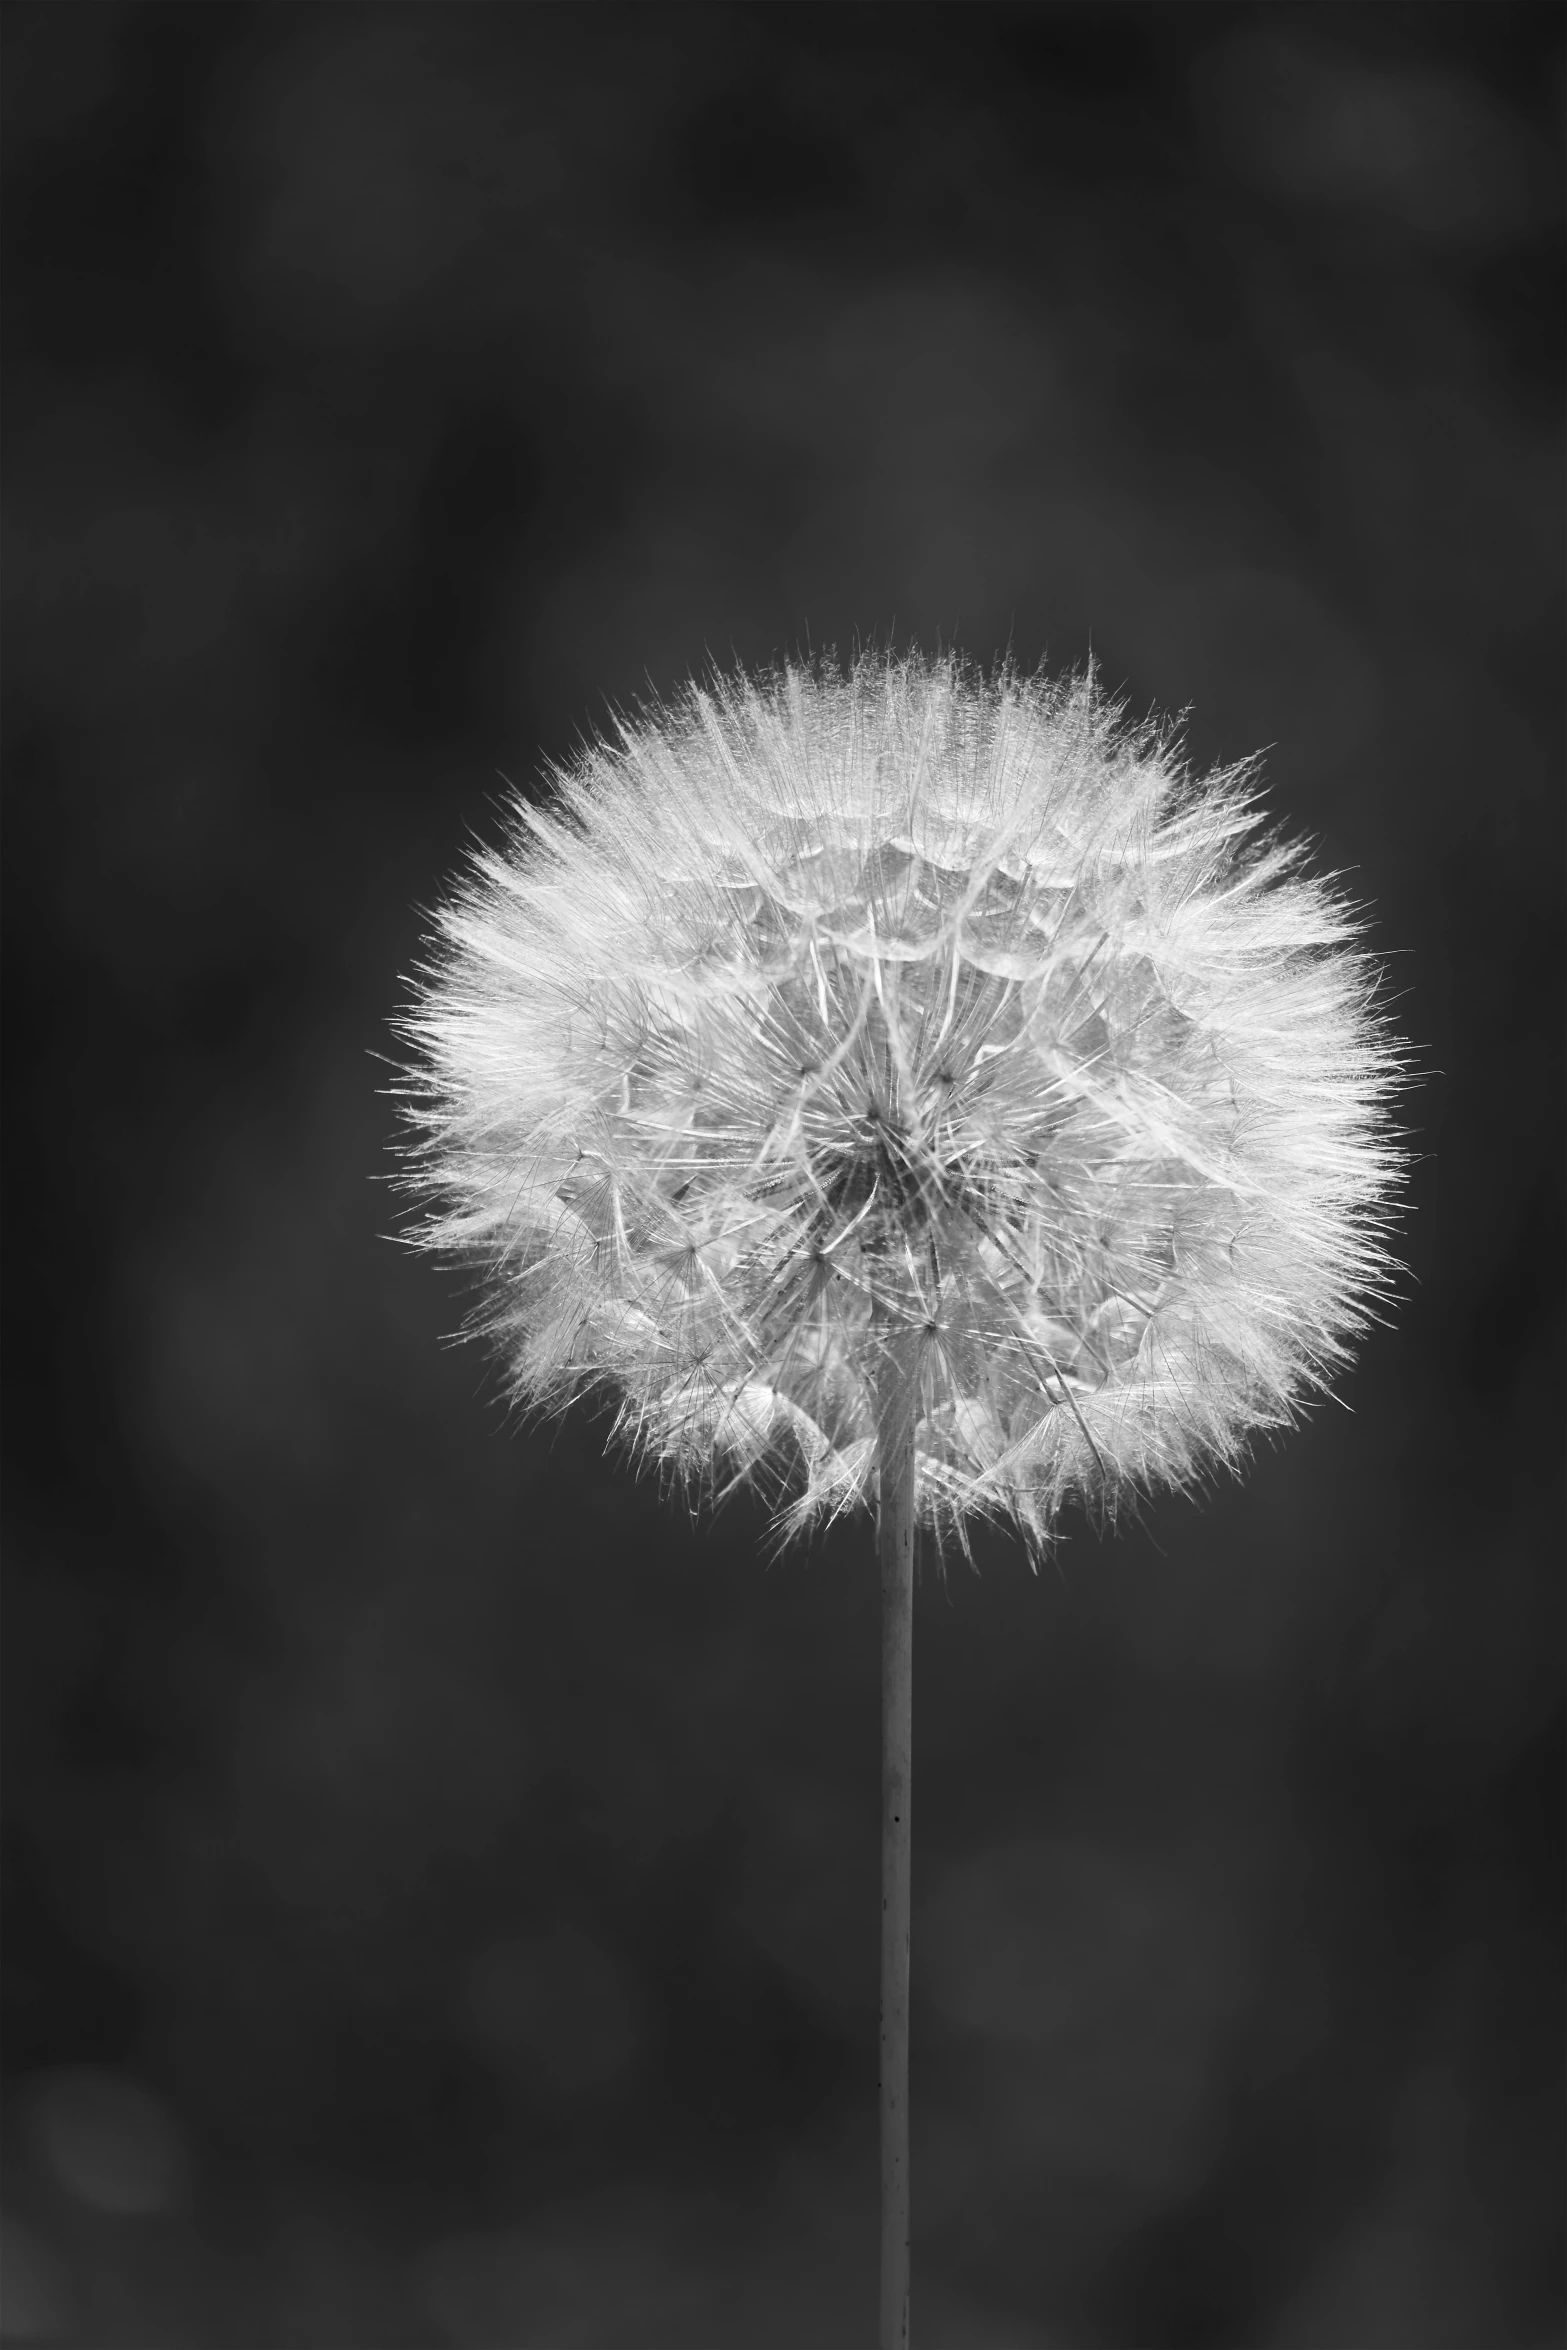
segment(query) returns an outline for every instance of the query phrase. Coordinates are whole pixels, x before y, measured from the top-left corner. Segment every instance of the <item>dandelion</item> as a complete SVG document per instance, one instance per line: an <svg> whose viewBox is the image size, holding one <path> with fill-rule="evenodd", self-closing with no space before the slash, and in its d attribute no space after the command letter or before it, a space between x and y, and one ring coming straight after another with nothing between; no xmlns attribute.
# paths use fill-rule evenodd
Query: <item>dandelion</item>
<svg viewBox="0 0 1567 2350"><path fill-rule="evenodd" d="M632 1454L713 1499L748 1481L768 1494L778 1546L848 1512L875 1508L883 1600L882 2342L908 2339L907 2045L912 1584L916 1528L938 1558L969 1547L975 1520L1013 1525L1036 1565L1070 1496L1106 1522L1127 1499L1238 1463L1253 1432L1284 1427L1341 1367L1388 1292L1390 1203L1404 1159L1388 1119L1402 1067L1355 910L1262 822L1251 763L1194 778L1168 725L1131 725L1094 680L978 672L950 653L724 676L644 713L554 775L551 813L517 801L505 850L482 856L446 906L404 1030L419 1241L480 1271L477 1327L495 1341L517 1402L549 1413L603 1384L619 1399L614 1435Z"/></svg>

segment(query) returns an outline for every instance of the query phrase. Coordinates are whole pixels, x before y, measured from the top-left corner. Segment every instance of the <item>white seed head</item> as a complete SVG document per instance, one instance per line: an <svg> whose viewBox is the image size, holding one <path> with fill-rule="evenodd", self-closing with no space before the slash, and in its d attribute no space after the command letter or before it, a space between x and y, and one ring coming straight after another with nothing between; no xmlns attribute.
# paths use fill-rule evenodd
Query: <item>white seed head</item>
<svg viewBox="0 0 1567 2350"><path fill-rule="evenodd" d="M1404 1158L1388 1118L1403 1066L1353 908L1262 827L1248 765L1193 779L1169 728L1129 726L1093 680L978 673L958 658L867 657L720 679L642 715L553 777L558 805L545 815L518 801L505 853L483 856L438 918L438 938L401 1031L415 1054L403 1091L416 1136L408 1178L426 1209L413 1237L480 1269L479 1326L499 1343L517 1401L551 1411L602 1381L619 1395L618 1437L700 1489L766 1477L779 1542L876 1496L876 1390L890 1348L916 1369L918 1515L939 1546L977 1515L1013 1521L1036 1559L1069 1493L1104 1514L1129 1495L1238 1461L1250 1430L1280 1426L1340 1366L1389 1284L1386 1224Z"/></svg>

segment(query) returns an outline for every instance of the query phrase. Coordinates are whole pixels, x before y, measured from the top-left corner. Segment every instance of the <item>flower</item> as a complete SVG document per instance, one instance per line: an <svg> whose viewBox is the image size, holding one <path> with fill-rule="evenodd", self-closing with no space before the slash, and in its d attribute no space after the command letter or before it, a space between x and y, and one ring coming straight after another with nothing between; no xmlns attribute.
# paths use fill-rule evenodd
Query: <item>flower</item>
<svg viewBox="0 0 1567 2350"><path fill-rule="evenodd" d="M1251 1431L1281 1427L1340 1368L1389 1286L1387 1227L1404 1156L1388 1118L1403 1066L1355 910L1261 822L1251 762L1196 779L1167 724L1130 725L1095 680L980 672L956 656L867 656L720 678L647 710L554 776L553 811L516 801L505 851L481 856L448 903L401 1032L415 1055L402 1090L415 1135L408 1180L424 1204L412 1238L479 1269L479 1326L500 1345L515 1399L550 1411L604 1381L620 1396L615 1433L636 1455L704 1485L766 1479L778 1542L877 1498L877 1382L891 1362L913 1383L919 1520L941 1547L979 1516L1015 1523L1036 1562L1070 1494L1107 1517L1125 1497L1239 1462Z"/></svg>

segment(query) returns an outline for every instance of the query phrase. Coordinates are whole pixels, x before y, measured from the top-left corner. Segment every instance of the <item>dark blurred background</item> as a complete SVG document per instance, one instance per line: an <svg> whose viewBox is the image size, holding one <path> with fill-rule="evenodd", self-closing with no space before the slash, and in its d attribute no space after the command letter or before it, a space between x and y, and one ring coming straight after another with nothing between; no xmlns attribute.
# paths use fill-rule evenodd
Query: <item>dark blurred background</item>
<svg viewBox="0 0 1567 2350"><path fill-rule="evenodd" d="M5 10L5 2340L132 2348L797 2350L868 2342L875 2321L878 1622L867 1525L767 1570L740 1504L698 1528L604 1461L602 1413L510 1432L451 1281L389 1239L389 1019L403 998L419 911L525 783L637 693L745 659L862 636L1080 664L1090 650L1135 711L1185 706L1203 765L1266 746L1272 805L1372 907L1423 1078L1407 1111L1420 1153L1390 1326L1305 1428L1205 1501L1155 1504L1118 1537L1069 1524L1054 1568L1030 1577L1003 1539L917 1610L915 2331L922 2350L1544 2350L1562 2313L1562 15L1555 7L9 7Z"/></svg>

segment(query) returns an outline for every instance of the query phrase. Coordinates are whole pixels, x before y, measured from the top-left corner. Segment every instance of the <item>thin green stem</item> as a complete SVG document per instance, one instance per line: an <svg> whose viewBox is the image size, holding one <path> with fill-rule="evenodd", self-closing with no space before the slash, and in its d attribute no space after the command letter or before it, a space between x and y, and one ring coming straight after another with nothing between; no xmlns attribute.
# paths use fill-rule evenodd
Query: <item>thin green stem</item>
<svg viewBox="0 0 1567 2350"><path fill-rule="evenodd" d="M888 1343L878 1398L878 1553L882 1609L882 1894L880 2004L880 2209L881 2237L879 2350L907 2350L909 2339L910 2266L909 2124L908 2119L911 1850L913 1567L916 1502L917 1357L907 1339Z"/></svg>

